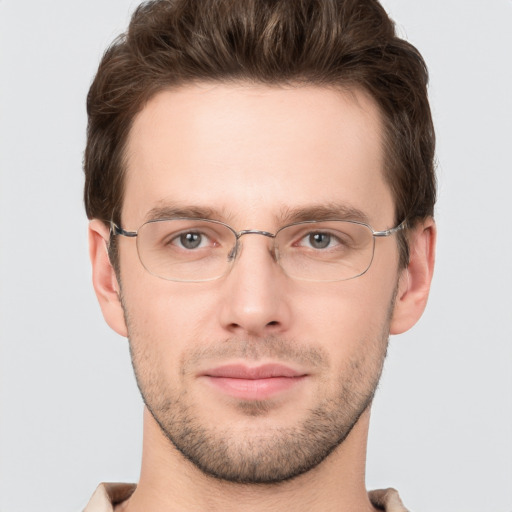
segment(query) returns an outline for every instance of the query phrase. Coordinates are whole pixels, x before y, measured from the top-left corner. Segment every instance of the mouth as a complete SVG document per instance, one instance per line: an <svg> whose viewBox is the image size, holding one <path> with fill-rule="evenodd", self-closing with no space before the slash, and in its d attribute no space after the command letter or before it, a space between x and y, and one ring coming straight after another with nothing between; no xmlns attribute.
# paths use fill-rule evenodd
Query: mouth
<svg viewBox="0 0 512 512"><path fill-rule="evenodd" d="M238 364L226 365L210 369L201 374L208 384L218 391L238 399L257 401L265 400L273 396L290 390L306 379L307 374L293 369L285 365L277 364L267 364L254 367Z"/></svg>

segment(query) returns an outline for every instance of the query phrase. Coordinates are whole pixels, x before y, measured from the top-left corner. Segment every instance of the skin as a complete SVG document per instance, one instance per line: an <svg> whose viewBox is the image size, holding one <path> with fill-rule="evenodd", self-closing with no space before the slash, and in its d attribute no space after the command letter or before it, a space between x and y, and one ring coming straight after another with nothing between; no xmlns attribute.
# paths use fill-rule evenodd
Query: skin
<svg viewBox="0 0 512 512"><path fill-rule="evenodd" d="M407 269L399 270L396 238L377 239L375 258L367 274L344 282L311 283L288 278L269 254L269 238L251 235L243 238L241 252L229 273L214 282L180 283L162 280L146 272L138 259L135 240L119 237L120 279L116 277L105 251L108 230L98 219L90 223L90 243L94 286L106 320L121 336L128 336L137 380L145 400L143 461L140 481L133 496L115 510L237 510L294 510L298 511L373 510L363 484L370 402L382 369L389 333L397 334L410 328L420 318L427 300L434 261L435 227L431 218L411 230L411 260ZM297 208L313 210L325 205L362 212L376 231L395 226L393 197L383 175L382 127L377 107L368 96L358 91L343 92L315 87L283 88L248 85L199 84L157 94L136 118L128 140L126 183L122 220L123 228L136 231L155 207L210 209L212 217L239 229L256 229L275 232ZM305 377L287 389L257 401L230 396L203 376L206 370L226 364L253 366L270 363L283 363ZM199 441L203 443L196 453L190 453ZM302 447L305 456L293 456ZM268 483L272 475L281 482ZM196 435L185 430L192 425ZM321 433L310 431L315 424Z"/></svg>

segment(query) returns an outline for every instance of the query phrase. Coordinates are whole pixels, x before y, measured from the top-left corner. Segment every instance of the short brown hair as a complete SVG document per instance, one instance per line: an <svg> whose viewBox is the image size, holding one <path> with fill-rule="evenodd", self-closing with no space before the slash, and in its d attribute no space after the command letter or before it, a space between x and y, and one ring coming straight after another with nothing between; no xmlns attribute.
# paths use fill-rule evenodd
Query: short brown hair
<svg viewBox="0 0 512 512"><path fill-rule="evenodd" d="M140 5L133 15L127 32L116 39L105 53L87 97L88 127L84 163L85 177L85 206L88 217L119 222L123 198L124 153L128 134L135 116L152 96L162 90L198 81L238 82L243 81L264 84L316 85L328 87L359 88L369 93L379 106L384 123L386 160L385 176L394 196L396 222L406 219L409 226L433 214L436 192L434 165L435 137L427 94L428 73L423 59L414 46L397 37L393 23L377 0L153 0ZM408 263L408 246L404 235L399 237L401 267Z"/></svg>

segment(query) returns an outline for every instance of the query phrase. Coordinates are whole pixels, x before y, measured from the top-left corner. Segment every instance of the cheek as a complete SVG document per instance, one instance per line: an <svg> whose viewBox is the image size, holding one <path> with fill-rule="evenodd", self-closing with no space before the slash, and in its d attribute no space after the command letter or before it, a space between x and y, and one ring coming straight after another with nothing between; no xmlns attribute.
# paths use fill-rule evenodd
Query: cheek
<svg viewBox="0 0 512 512"><path fill-rule="evenodd" d="M166 396L162 389L178 389L180 381L180 370L179 363L193 333L195 322L188 317L187 312L183 310L183 302L178 303L182 307L176 307L176 299L168 296L163 297L153 289L148 291L140 281L136 286L123 287L123 296L132 360L139 385L143 390L146 397Z"/></svg>
<svg viewBox="0 0 512 512"><path fill-rule="evenodd" d="M365 280L363 276L356 280L339 283L330 283L305 294L297 310L297 324L293 334L305 341L321 346L329 352L335 373L344 378L350 375L359 375L367 371L371 374L378 373L385 353L389 334L389 324L395 285L393 278L377 288L371 279Z"/></svg>
<svg viewBox="0 0 512 512"><path fill-rule="evenodd" d="M140 274L134 272L129 279L122 279L122 289L123 301L130 339L134 349L140 346L140 350L156 359L158 365L163 364L168 371L177 364L184 352L198 344L214 331L213 323L215 318L216 295L195 283L177 283L156 278L143 270Z"/></svg>
<svg viewBox="0 0 512 512"><path fill-rule="evenodd" d="M382 326L389 318L390 308L396 285L394 276L390 279L383 279L377 285L374 279L365 279L365 275L352 280L336 283L322 283L311 287L302 294L297 293L296 310L296 318L306 325L315 326L317 334L326 333L335 336L344 337L370 327Z"/></svg>

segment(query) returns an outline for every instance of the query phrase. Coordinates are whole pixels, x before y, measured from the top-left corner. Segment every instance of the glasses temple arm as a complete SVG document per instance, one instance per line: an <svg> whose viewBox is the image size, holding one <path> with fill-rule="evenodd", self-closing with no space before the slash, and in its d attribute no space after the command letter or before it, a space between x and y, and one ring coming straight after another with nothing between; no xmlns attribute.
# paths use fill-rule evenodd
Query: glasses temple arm
<svg viewBox="0 0 512 512"><path fill-rule="evenodd" d="M393 228L387 230L381 231L374 231L373 234L374 237L386 237L391 235L407 227L407 220L404 220L397 226Z"/></svg>
<svg viewBox="0 0 512 512"><path fill-rule="evenodd" d="M119 235L127 237L135 237L137 236L137 232L129 231L124 230L112 221L110 221L110 231L111 235Z"/></svg>

